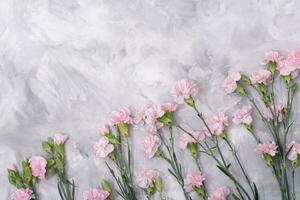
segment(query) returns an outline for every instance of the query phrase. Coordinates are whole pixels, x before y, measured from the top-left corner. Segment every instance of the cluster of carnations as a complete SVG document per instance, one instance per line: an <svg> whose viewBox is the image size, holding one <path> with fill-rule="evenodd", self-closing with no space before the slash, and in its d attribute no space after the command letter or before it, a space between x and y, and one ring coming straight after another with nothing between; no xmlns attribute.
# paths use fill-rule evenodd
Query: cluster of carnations
<svg viewBox="0 0 300 200"><path fill-rule="evenodd" d="M145 156L150 159L160 159L167 164L169 173L181 188L185 200L190 200L194 198L208 200L225 200L231 198L237 200L261 200L260 190L251 179L247 173L238 153L229 138L228 130L230 119L225 113L221 112L212 113L208 118L198 109L196 99L199 89L195 81L185 79L176 83L170 91L174 101L160 104L150 103L139 108L136 112L132 112L128 107L121 107L118 111L113 111L107 123L99 129L100 137L93 147L97 157L106 159L105 163L116 184L115 194L125 200L139 200L137 194L141 191L147 199L167 199L160 173L157 169L145 169L137 173L133 171L132 153L131 126L146 127L149 132L141 146ZM291 118L293 101L296 89L295 79L300 69L300 49L296 49L285 58L276 51L267 52L262 63L265 67L248 75L236 72L230 73L222 85L228 94L240 95L248 100L250 105L240 106L231 112L232 122L237 125L243 125L257 143L256 152L260 154L274 175L281 193L281 200L295 200L295 170L298 166L300 158L300 144L293 140L292 128L293 122ZM38 179L44 178L46 173L52 168L58 176L58 189L63 200L69 200L74 199L74 183L67 179L64 166L64 141L68 138L62 135L58 135L42 144L49 158L35 157L23 160L23 176L14 168L8 170L10 182L19 189L12 195L12 200L21 200L38 199L35 187ZM204 154L213 160L218 170L232 182L232 189L227 186L216 187L213 181L208 180L200 158ZM113 199L114 190L110 188L108 182L104 181L101 189L97 187L84 192L84 200L100 200ZM200 130L191 129L189 124L179 123L174 114L178 114L180 107L185 105L191 109L202 125ZM182 162L178 156L179 151L188 151L195 164L196 171L186 172ZM264 134L258 132L253 121L254 109L259 120L266 128ZM277 95L275 80L279 80L278 85L285 85L286 95ZM231 151L234 160L229 160L225 155L225 151ZM211 191L207 188L208 182L215 190ZM196 197L192 197L191 193L195 193ZM227 147L221 150L221 145ZM234 171L232 165L236 165ZM235 173L241 173L238 177Z"/></svg>

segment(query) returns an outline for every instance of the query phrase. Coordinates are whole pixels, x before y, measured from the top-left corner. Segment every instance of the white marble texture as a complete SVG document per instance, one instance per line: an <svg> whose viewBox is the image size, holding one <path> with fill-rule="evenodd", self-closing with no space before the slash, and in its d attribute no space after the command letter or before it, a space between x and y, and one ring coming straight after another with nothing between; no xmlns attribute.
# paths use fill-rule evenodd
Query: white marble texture
<svg viewBox="0 0 300 200"><path fill-rule="evenodd" d="M66 132L72 136L67 145L68 173L77 183L77 199L82 199L82 192L89 187L96 186L101 178L110 178L102 160L95 157L91 147L98 137L97 128L105 122L110 112L122 105L136 107L150 100L158 102L171 100L169 91L173 82L182 78L191 78L197 80L201 89L198 103L206 115L216 111L226 111L229 115L235 104L245 102L238 97L228 97L220 87L227 72L237 70L249 72L260 67L259 63L264 52L271 49L278 49L285 53L300 46L300 1L296 0L161 0L1 0L0 4L0 170L0 199L8 199L14 188L8 184L6 170L7 165L18 162L25 156L42 154L41 141L57 132ZM259 186L263 200L280 200L276 183L270 171L253 151L255 144L252 139L242 127L235 127L230 130L230 137L238 149L251 177ZM166 170L166 165L158 160L147 160L139 152L141 139L148 133L134 128L132 135L134 136L135 168L140 169L155 167L162 171L169 199L182 200L183 196L177 185ZM203 158L210 190L228 183L226 178L222 177L210 159ZM43 200L54 200L59 199L54 178L40 182L39 191ZM178 117L194 128L200 128L200 124L189 109L182 109ZM181 157L185 162L185 172L196 168L189 160L189 154L182 153ZM299 170L296 180L299 189ZM294 132L296 128L299 123L295 123Z"/></svg>

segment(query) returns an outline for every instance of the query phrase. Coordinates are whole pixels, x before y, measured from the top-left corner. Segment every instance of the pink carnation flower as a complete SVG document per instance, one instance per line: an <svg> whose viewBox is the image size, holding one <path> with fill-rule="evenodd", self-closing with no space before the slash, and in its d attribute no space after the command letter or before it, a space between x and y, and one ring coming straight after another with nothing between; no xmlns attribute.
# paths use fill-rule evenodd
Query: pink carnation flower
<svg viewBox="0 0 300 200"><path fill-rule="evenodd" d="M144 105L140 107L134 115L134 122L135 124L139 124L144 125L146 122L147 114L147 110L149 106Z"/></svg>
<svg viewBox="0 0 300 200"><path fill-rule="evenodd" d="M212 196L208 197L208 200L226 200L229 194L230 194L230 190L229 187L225 186L225 187L218 188L217 191L216 189Z"/></svg>
<svg viewBox="0 0 300 200"><path fill-rule="evenodd" d="M201 172L195 171L197 172L193 172L189 174L188 174L184 180L184 187L187 192L191 192L195 187L200 187L202 186L205 179L205 175Z"/></svg>
<svg viewBox="0 0 300 200"><path fill-rule="evenodd" d="M300 69L300 48L297 48L297 49L293 51L289 54L287 59L286 62L287 65L297 67L295 68Z"/></svg>
<svg viewBox="0 0 300 200"><path fill-rule="evenodd" d="M265 69L262 69L258 70L254 72L250 75L250 79L252 83L253 84L257 84L262 83L266 85L268 85L271 81L271 72Z"/></svg>
<svg viewBox="0 0 300 200"><path fill-rule="evenodd" d="M101 136L97 143L94 145L94 149L97 156L103 158L107 157L109 153L110 154L114 150L114 146L113 145L109 143L109 139L105 136Z"/></svg>
<svg viewBox="0 0 300 200"><path fill-rule="evenodd" d="M44 179L45 177L47 161L46 159L40 156L32 156L29 160L29 164L31 169L32 175L39 178L40 179Z"/></svg>
<svg viewBox="0 0 300 200"><path fill-rule="evenodd" d="M232 72L234 73L229 74L225 80L224 79L223 86L226 92L227 93L229 94L234 92L235 91L237 87L237 83L241 78L241 74L237 72Z"/></svg>
<svg viewBox="0 0 300 200"><path fill-rule="evenodd" d="M187 147L189 143L196 143L195 139L188 134L186 133L184 133L180 135L179 140L179 148L183 150L185 150ZM193 135L198 141L199 142L203 141L205 138L205 133L202 131L193 131L192 133Z"/></svg>
<svg viewBox="0 0 300 200"><path fill-rule="evenodd" d="M145 189L149 187L153 187L156 180L160 175L159 171L150 169L151 170L144 170L139 173L136 178L137 185L141 188Z"/></svg>
<svg viewBox="0 0 300 200"><path fill-rule="evenodd" d="M53 138L54 143L59 145L60 144L64 144L67 139L68 141L69 136L67 134L59 133L57 134L55 134Z"/></svg>
<svg viewBox="0 0 300 200"><path fill-rule="evenodd" d="M99 129L99 133L102 135L106 135L104 134L109 133L109 129L107 124L102 125Z"/></svg>
<svg viewBox="0 0 300 200"><path fill-rule="evenodd" d="M208 118L206 122L210 130L214 135L218 135L222 134L222 132L227 128L229 124L228 123L228 117L223 113L221 112L213 114L210 118Z"/></svg>
<svg viewBox="0 0 300 200"><path fill-rule="evenodd" d="M148 158L153 158L156 152L161 144L161 139L156 135L150 135L148 136L147 136L142 145L143 145L143 150Z"/></svg>
<svg viewBox="0 0 300 200"><path fill-rule="evenodd" d="M184 103L184 100L189 98L192 97L192 98L196 96L199 90L197 84L192 80L182 79L184 80L179 81L173 86L171 90L171 94L174 99L174 101L180 104Z"/></svg>
<svg viewBox="0 0 300 200"><path fill-rule="evenodd" d="M289 160L293 161L297 159L298 155L300 155L300 144L294 141L291 141L287 146L287 151L290 150L289 155L288 153L288 158Z"/></svg>
<svg viewBox="0 0 300 200"><path fill-rule="evenodd" d="M131 116L131 112L128 107L123 107L121 108L117 111L113 111L111 116L109 120L111 125L116 125L122 123L128 124L132 124L133 122L133 120Z"/></svg>
<svg viewBox="0 0 300 200"><path fill-rule="evenodd" d="M277 151L277 146L274 141L271 142L259 144L258 145L256 148L256 150L258 153L267 154L271 155L272 157L276 155Z"/></svg>
<svg viewBox="0 0 300 200"><path fill-rule="evenodd" d="M267 108L264 109L263 114L264 118L268 120L269 121L273 119L273 117L272 113L276 115L277 116L278 114L278 120L281 121L283 120L284 113L284 109L285 107L283 103L279 103L274 106L273 104L271 107Z"/></svg>
<svg viewBox="0 0 300 200"><path fill-rule="evenodd" d="M241 124L241 123L250 125L251 124L253 120L251 115L252 113L252 107L250 106L242 106L244 107L235 110L234 113L233 122L236 124Z"/></svg>
<svg viewBox="0 0 300 200"><path fill-rule="evenodd" d="M280 52L274 51L268 51L270 52L266 52L262 62L262 64L266 65L270 62L273 62L278 64L279 63L283 61L284 59L284 57L283 56L278 53Z"/></svg>
<svg viewBox="0 0 300 200"><path fill-rule="evenodd" d="M33 197L33 191L29 189L24 189L23 188L16 190L12 195L12 200L31 200Z"/></svg>
<svg viewBox="0 0 300 200"><path fill-rule="evenodd" d="M87 190L89 191L84 192L84 200L106 200L110 194L108 194L110 193L96 188L92 188L92 189Z"/></svg>
<svg viewBox="0 0 300 200"><path fill-rule="evenodd" d="M299 70L295 65L291 65L285 60L286 61L282 61L277 64L277 68L276 69L280 72L278 73L282 76L286 76L291 75L291 76L293 79L296 78L299 72Z"/></svg>
<svg viewBox="0 0 300 200"><path fill-rule="evenodd" d="M160 109L164 111L165 112L172 112L176 111L176 110L178 106L179 105L175 103L171 103L167 102L169 103L164 103L160 105Z"/></svg>

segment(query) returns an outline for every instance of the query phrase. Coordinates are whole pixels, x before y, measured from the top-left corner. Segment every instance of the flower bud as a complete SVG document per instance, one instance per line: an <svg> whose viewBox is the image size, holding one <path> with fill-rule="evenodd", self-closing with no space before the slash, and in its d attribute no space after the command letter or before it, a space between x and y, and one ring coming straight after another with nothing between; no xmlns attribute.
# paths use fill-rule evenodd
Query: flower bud
<svg viewBox="0 0 300 200"><path fill-rule="evenodd" d="M206 194L203 186L199 187L194 187L194 190L200 197L205 198L206 196Z"/></svg>
<svg viewBox="0 0 300 200"><path fill-rule="evenodd" d="M154 155L155 157L164 158L164 154L159 148L155 153Z"/></svg>
<svg viewBox="0 0 300 200"><path fill-rule="evenodd" d="M195 105L195 102L193 98L191 97L184 99L184 102L188 105L192 107L196 106Z"/></svg>
<svg viewBox="0 0 300 200"><path fill-rule="evenodd" d="M50 154L51 152L52 154L52 148L49 142L48 141L44 141L43 143L42 141L42 147L45 152Z"/></svg>
<svg viewBox="0 0 300 200"><path fill-rule="evenodd" d="M197 143L193 143L195 142L191 143L187 143L189 144L187 146L191 153L193 158L197 158L198 156L198 147Z"/></svg>
<svg viewBox="0 0 300 200"><path fill-rule="evenodd" d="M244 126L248 131L252 133L253 131L253 129L252 124L244 124Z"/></svg>
<svg viewBox="0 0 300 200"><path fill-rule="evenodd" d="M265 160L267 165L270 167L272 167L273 161L273 159L271 155L264 153L263 156Z"/></svg>
<svg viewBox="0 0 300 200"><path fill-rule="evenodd" d="M226 131L223 131L220 135L221 138L225 140L227 139L227 135Z"/></svg>
<svg viewBox="0 0 300 200"><path fill-rule="evenodd" d="M154 193L154 188L152 187L147 187L145 190L147 197L152 197Z"/></svg>
<svg viewBox="0 0 300 200"><path fill-rule="evenodd" d="M245 84L249 84L250 86L251 82L247 75L243 74L241 76L241 81L245 83Z"/></svg>
<svg viewBox="0 0 300 200"><path fill-rule="evenodd" d="M276 62L270 61L268 64L268 69L271 73L273 77L276 71Z"/></svg>
<svg viewBox="0 0 300 200"><path fill-rule="evenodd" d="M101 186L104 191L111 193L111 188L109 182L105 180L104 179L101 183Z"/></svg>
<svg viewBox="0 0 300 200"><path fill-rule="evenodd" d="M163 189L163 186L161 177L157 177L159 178L156 178L155 183L155 187L158 192L161 193Z"/></svg>
<svg viewBox="0 0 300 200"><path fill-rule="evenodd" d="M238 83L237 84L236 92L243 95L247 93L246 92L244 88Z"/></svg>
<svg viewBox="0 0 300 200"><path fill-rule="evenodd" d="M288 87L289 86L290 86L292 80L291 75L286 75L288 76L283 76L284 81Z"/></svg>
<svg viewBox="0 0 300 200"><path fill-rule="evenodd" d="M172 123L172 112L166 111L168 112L164 112L166 113L161 117L157 119L157 121L163 123L165 125L171 125Z"/></svg>

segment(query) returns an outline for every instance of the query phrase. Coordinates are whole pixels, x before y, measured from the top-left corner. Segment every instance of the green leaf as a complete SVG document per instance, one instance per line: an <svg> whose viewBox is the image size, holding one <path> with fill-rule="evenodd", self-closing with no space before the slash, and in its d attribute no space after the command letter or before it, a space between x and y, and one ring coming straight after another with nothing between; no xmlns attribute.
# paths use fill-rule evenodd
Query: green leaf
<svg viewBox="0 0 300 200"><path fill-rule="evenodd" d="M259 200L259 196L257 188L255 183L253 181L254 193L254 198L255 200Z"/></svg>
<svg viewBox="0 0 300 200"><path fill-rule="evenodd" d="M125 123L121 122L122 123L117 124L117 127L119 131L123 137L127 138L129 134L128 127L129 126Z"/></svg>
<svg viewBox="0 0 300 200"><path fill-rule="evenodd" d="M104 191L111 193L111 188L109 182L105 180L104 179L101 183L101 186Z"/></svg>
<svg viewBox="0 0 300 200"><path fill-rule="evenodd" d="M47 142L49 141L45 141L43 142L42 143L42 147L45 152L51 154L52 152L52 146Z"/></svg>
<svg viewBox="0 0 300 200"><path fill-rule="evenodd" d="M23 183L25 187L29 187L29 185L31 181L32 177L31 170L30 168L28 159L24 159L22 162L23 172Z"/></svg>

